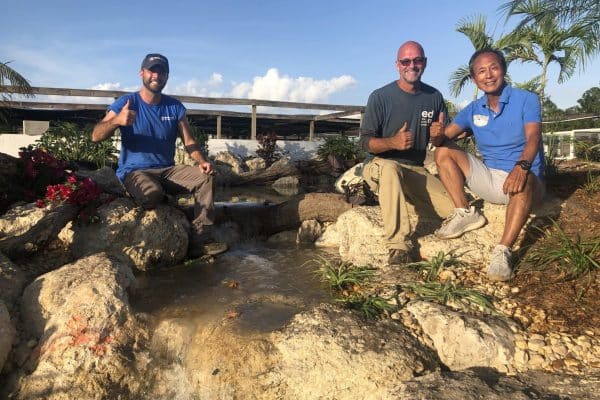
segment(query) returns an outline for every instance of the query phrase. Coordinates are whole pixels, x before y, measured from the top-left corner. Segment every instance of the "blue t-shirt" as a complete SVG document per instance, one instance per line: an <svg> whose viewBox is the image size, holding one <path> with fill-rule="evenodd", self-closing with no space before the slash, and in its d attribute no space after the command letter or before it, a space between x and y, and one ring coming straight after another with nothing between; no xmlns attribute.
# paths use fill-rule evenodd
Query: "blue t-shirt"
<svg viewBox="0 0 600 400"><path fill-rule="evenodd" d="M169 96L162 95L160 103L156 105L144 103L138 92L119 97L108 109L118 114L129 99L130 103L129 109L138 112L133 126L123 126L119 127L121 134L121 149L117 172L118 178L123 181L128 173L141 169L160 168L174 166L175 144L178 134L178 124L185 116L186 110L181 102Z"/></svg>
<svg viewBox="0 0 600 400"><path fill-rule="evenodd" d="M509 173L514 167L516 162L520 159L526 143L525 130L525 124L535 122L541 122L541 110L538 97L533 93L506 85L503 90L499 100L499 110L497 114L487 106L487 94L471 103L457 114L453 122L462 128L473 132L476 141L477 147L483 158L485 165L491 168L503 170ZM544 171L543 144L540 139L539 149L532 163L531 172L543 179Z"/></svg>

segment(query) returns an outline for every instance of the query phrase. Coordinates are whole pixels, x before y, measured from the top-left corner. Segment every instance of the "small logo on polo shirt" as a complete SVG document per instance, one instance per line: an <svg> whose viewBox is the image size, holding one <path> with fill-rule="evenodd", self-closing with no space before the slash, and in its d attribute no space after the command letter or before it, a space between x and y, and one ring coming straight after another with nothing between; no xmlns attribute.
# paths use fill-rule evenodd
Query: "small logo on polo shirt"
<svg viewBox="0 0 600 400"><path fill-rule="evenodd" d="M161 116L161 121L171 121L176 119L176 117L172 116Z"/></svg>
<svg viewBox="0 0 600 400"><path fill-rule="evenodd" d="M489 116L478 114L474 114L473 117L473 121L474 125L478 127L482 127L487 125L489 120Z"/></svg>

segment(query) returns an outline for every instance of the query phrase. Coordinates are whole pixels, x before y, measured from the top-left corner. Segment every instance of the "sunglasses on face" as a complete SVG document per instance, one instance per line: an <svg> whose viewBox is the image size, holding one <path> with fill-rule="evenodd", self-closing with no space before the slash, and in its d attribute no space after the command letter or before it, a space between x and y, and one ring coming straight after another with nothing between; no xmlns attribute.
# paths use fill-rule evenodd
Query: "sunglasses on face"
<svg viewBox="0 0 600 400"><path fill-rule="evenodd" d="M407 58L403 59L398 59L397 62L402 66L406 67L411 65L412 62L415 66L422 66L424 65L426 61L426 57L418 57L411 59Z"/></svg>

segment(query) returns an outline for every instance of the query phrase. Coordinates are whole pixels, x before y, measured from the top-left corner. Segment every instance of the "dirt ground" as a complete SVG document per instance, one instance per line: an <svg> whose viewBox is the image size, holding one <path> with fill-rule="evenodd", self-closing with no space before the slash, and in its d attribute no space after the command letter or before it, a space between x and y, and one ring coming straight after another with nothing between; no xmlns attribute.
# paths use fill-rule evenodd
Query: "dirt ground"
<svg viewBox="0 0 600 400"><path fill-rule="evenodd" d="M546 317L544 323L531 326L530 330L540 333L555 332L562 332L578 335L590 331L600 334L600 271L574 279L569 279L554 266L542 271L535 271L535 266L522 263L512 284L520 288L515 298L520 304L545 311ZM588 178L586 165L581 162L573 161L559 164L559 174L548 178L548 191L563 200L561 212L557 222L561 229L571 238L575 240L578 234L583 239L591 239L600 240L600 191L593 194L586 193L583 187ZM527 252L543 248L547 238L541 237L534 240L521 259L526 259ZM593 170L597 176L600 171L600 165L596 165ZM600 247L594 256L600 261Z"/></svg>

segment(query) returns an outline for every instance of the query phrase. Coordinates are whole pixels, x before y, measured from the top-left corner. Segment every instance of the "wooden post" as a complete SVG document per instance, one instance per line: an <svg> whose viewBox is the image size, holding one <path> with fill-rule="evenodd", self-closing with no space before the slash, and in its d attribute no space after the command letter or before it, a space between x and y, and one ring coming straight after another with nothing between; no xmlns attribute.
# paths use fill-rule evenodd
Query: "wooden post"
<svg viewBox="0 0 600 400"><path fill-rule="evenodd" d="M256 140L257 136L257 131L256 133L257 127L257 119L256 115L257 111L257 107L254 103L252 106L251 126L251 140Z"/></svg>
<svg viewBox="0 0 600 400"><path fill-rule="evenodd" d="M314 135L315 121L313 120L314 121L310 121L309 130L309 141L313 141L314 139Z"/></svg>
<svg viewBox="0 0 600 400"><path fill-rule="evenodd" d="M364 116L365 112L363 111L361 111L360 115L360 119L359 128L362 128Z"/></svg>
<svg viewBox="0 0 600 400"><path fill-rule="evenodd" d="M220 115L217 116L216 125L216 137L217 139L221 139L222 137L222 116Z"/></svg>

